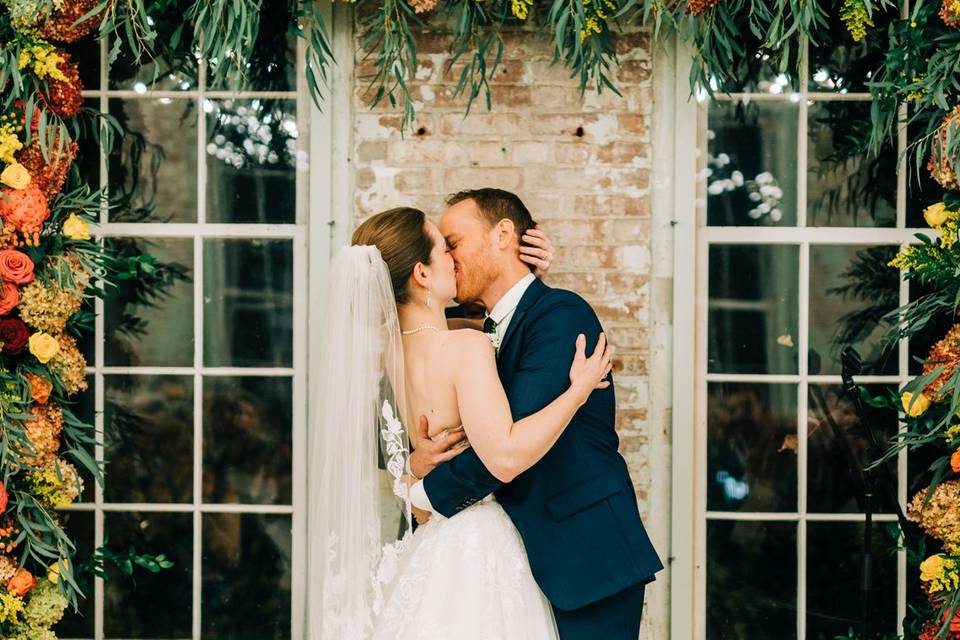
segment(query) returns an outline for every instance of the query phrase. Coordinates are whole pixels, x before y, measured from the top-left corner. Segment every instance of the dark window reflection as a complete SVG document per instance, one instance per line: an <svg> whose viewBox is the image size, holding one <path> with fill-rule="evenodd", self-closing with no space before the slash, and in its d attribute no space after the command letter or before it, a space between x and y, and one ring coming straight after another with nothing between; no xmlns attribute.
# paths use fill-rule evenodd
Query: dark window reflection
<svg viewBox="0 0 960 640"><path fill-rule="evenodd" d="M809 332L811 355L809 362L809 374L840 374L842 369L840 355L844 347L852 346L860 353L863 363L863 373L895 375L898 369L897 349L890 347L887 333L891 326L883 318L899 306L900 279L898 271L887 264L896 254L898 247L890 246L812 245L810 249Z"/></svg>
<svg viewBox="0 0 960 640"><path fill-rule="evenodd" d="M862 523L807 522L807 598L806 639L811 640L834 640L839 636L846 637L849 628L859 629L861 618L861 557L863 541L863 527ZM895 637L897 616L897 558L889 551L895 544L889 533L890 523L873 523L873 575L870 612L871 640L877 640Z"/></svg>
<svg viewBox="0 0 960 640"><path fill-rule="evenodd" d="M193 500L193 482L191 470L193 463L193 378L185 376L128 375L130 376L105 376L105 456L108 464L103 495L108 502L167 503L187 503Z"/></svg>
<svg viewBox="0 0 960 640"><path fill-rule="evenodd" d="M227 378L205 378L204 383L203 493L205 503L225 503L292 504L292 378L277 378L231 377Z"/></svg>
<svg viewBox="0 0 960 640"><path fill-rule="evenodd" d="M61 621L53 629L58 638L94 638L94 595L93 588L94 578L92 572L83 573L76 571L74 576L85 597L78 598L79 611L75 612L71 607L67 609ZM95 545L94 526L94 512L68 511L60 514L64 530L76 546L76 554L74 558L74 567L79 568L89 562L93 554Z"/></svg>
<svg viewBox="0 0 960 640"><path fill-rule="evenodd" d="M796 224L797 131L799 114L796 103L785 102L721 102L710 107L707 137L707 162L703 177L707 194L707 223L712 226L791 226Z"/></svg>
<svg viewBox="0 0 960 640"><path fill-rule="evenodd" d="M797 386L790 385L714 383L708 386L707 509L718 511L795 511L797 507Z"/></svg>
<svg viewBox="0 0 960 640"><path fill-rule="evenodd" d="M109 568L104 600L105 634L107 638L166 639L187 639L191 637L192 623L192 592L193 516L189 513L109 513L105 513L105 533L109 547L122 553L133 547L143 553L155 554L162 553L175 565L171 568L155 573L142 570L137 571L133 580L123 578L117 569Z"/></svg>
<svg viewBox="0 0 960 640"><path fill-rule="evenodd" d="M272 515L218 513L203 515L202 612L202 633L205 640L287 640L290 636L291 612L291 523L289 515Z"/></svg>
<svg viewBox="0 0 960 640"><path fill-rule="evenodd" d="M875 2L871 19L875 25L868 28L870 35L859 42L854 42L842 20L827 20L817 30L817 42L809 45L810 91L844 93L869 92L868 82L872 80L873 74L880 66L887 49L887 39L884 34L892 22L899 19L899 6L895 4L884 6ZM829 0L823 8L828 16L840 16L844 0Z"/></svg>
<svg viewBox="0 0 960 640"><path fill-rule="evenodd" d="M870 437L867 427L871 428L884 449L897 430L897 414L895 410L865 407L865 418L870 421L869 425L864 424L856 412L852 401L844 395L840 386L810 384L808 402L808 512L859 513L866 507L863 498L865 478L861 470L876 458L877 452L870 453ZM873 508L875 512L894 513L897 496L897 474L896 459L875 472L877 483ZM895 388L869 385L868 390L872 396L889 395Z"/></svg>
<svg viewBox="0 0 960 640"><path fill-rule="evenodd" d="M796 522L759 522L709 521L707 525L707 614L706 635L709 640L755 640L759 638L782 640L796 639L797 623L797 581Z"/></svg>
<svg viewBox="0 0 960 640"><path fill-rule="evenodd" d="M831 101L814 103L809 107L808 160L808 226L823 226L894 227L896 222L897 176L897 153L894 146L888 144L877 154L868 152L867 145L871 129L870 101Z"/></svg>
<svg viewBox="0 0 960 640"><path fill-rule="evenodd" d="M797 373L798 274L799 266L798 247L791 245L714 245L710 247L709 260L708 370L712 372L735 373Z"/></svg>

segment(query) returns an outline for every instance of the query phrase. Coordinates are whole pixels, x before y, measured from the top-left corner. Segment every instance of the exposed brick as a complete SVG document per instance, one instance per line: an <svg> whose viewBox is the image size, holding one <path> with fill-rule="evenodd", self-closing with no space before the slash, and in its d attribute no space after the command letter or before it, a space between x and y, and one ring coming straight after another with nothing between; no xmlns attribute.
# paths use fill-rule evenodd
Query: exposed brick
<svg viewBox="0 0 960 640"><path fill-rule="evenodd" d="M521 169L514 167L482 168L474 168L470 167L448 169L444 171L443 184L445 190L452 193L462 189L485 187L494 187L514 191L519 190L523 182L523 174Z"/></svg>
<svg viewBox="0 0 960 640"><path fill-rule="evenodd" d="M425 168L418 169L404 169L399 171L394 178L394 183L397 190L402 193L432 191L432 170Z"/></svg>

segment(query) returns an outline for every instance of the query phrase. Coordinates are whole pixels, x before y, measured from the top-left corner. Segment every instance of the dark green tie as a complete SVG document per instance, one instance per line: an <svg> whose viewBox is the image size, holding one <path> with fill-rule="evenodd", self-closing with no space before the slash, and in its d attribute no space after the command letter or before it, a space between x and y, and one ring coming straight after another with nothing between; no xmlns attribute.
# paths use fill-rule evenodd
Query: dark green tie
<svg viewBox="0 0 960 640"><path fill-rule="evenodd" d="M483 328L483 332L486 334L496 334L497 324L492 318L488 316L484 321Z"/></svg>

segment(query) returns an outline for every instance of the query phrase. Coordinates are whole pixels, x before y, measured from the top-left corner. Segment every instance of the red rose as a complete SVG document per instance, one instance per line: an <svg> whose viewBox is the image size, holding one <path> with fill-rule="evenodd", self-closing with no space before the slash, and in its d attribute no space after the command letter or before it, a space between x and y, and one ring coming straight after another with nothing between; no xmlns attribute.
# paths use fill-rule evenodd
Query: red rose
<svg viewBox="0 0 960 640"><path fill-rule="evenodd" d="M18 250L9 248L0 251L0 276L5 282L19 284L24 284L33 281L34 277L34 263L26 254Z"/></svg>
<svg viewBox="0 0 960 640"><path fill-rule="evenodd" d="M0 316L9 314L19 303L19 290L16 285L9 283L3 283L0 286Z"/></svg>
<svg viewBox="0 0 960 640"><path fill-rule="evenodd" d="M0 320L0 340L3 344L2 351L12 355L16 355L24 351L28 343L30 335L30 331L24 322L18 318L5 318Z"/></svg>

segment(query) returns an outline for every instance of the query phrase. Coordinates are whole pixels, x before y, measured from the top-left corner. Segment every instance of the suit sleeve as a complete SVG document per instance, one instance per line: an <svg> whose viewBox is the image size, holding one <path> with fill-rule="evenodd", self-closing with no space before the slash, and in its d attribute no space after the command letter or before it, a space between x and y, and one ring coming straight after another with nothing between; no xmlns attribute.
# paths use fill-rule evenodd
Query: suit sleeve
<svg viewBox="0 0 960 640"><path fill-rule="evenodd" d="M595 344L601 327L589 306L577 296L556 290L530 311L537 316L528 318L523 335L514 337L523 341L519 364L508 391L508 397L514 421L519 420L539 411L565 391L569 385L569 370L574 354L576 336L580 333L588 334L588 354ZM436 511L449 518L498 489L503 484L489 472L471 448L450 461L440 465L424 478L424 488L431 504Z"/></svg>

